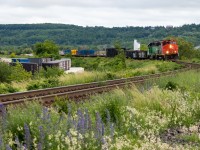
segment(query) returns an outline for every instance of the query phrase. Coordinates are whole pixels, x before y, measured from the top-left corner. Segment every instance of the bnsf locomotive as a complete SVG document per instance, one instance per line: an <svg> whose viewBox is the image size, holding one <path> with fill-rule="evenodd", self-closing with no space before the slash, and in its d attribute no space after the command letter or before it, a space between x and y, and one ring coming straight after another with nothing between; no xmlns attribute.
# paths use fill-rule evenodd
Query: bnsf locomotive
<svg viewBox="0 0 200 150"><path fill-rule="evenodd" d="M177 59L178 57L178 46L176 42L177 41L171 40L161 40L163 41L159 41L151 42L148 46L148 57L152 59Z"/></svg>

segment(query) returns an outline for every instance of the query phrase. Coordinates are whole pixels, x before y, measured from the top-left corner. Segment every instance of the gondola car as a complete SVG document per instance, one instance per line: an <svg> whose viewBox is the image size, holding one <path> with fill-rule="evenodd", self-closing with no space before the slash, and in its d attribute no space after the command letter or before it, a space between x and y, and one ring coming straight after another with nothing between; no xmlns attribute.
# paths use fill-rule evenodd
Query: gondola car
<svg viewBox="0 0 200 150"><path fill-rule="evenodd" d="M178 57L178 46L176 42L177 41L171 40L163 40L161 41L157 41L151 42L148 46L148 57L151 59L164 59L162 60L169 59L177 59Z"/></svg>

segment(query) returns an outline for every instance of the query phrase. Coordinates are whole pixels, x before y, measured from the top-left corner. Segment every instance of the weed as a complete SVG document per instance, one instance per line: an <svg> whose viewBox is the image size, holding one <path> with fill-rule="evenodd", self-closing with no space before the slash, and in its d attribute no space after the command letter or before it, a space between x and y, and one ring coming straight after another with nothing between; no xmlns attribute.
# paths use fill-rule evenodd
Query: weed
<svg viewBox="0 0 200 150"><path fill-rule="evenodd" d="M176 90L178 87L179 86L175 83L171 81L170 81L166 84L165 89L170 90Z"/></svg>

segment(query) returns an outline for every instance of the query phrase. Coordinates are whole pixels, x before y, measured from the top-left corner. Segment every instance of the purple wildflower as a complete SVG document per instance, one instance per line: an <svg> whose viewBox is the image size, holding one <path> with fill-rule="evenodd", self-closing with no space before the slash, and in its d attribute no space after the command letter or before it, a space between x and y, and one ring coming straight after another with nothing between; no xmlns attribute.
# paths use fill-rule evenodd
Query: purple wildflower
<svg viewBox="0 0 200 150"><path fill-rule="evenodd" d="M22 150L28 150L27 145L26 144L22 145L24 146L24 149Z"/></svg>
<svg viewBox="0 0 200 150"><path fill-rule="evenodd" d="M85 123L84 116L81 110L79 108L77 112L78 120L77 129L80 133L84 133L84 127Z"/></svg>
<svg viewBox="0 0 200 150"><path fill-rule="evenodd" d="M27 124L25 124L24 127L25 133L25 137L24 137L26 145L28 150L31 149L31 137L30 130Z"/></svg>
<svg viewBox="0 0 200 150"><path fill-rule="evenodd" d="M85 130L88 130L90 125L89 126L90 121L90 117L87 109L86 108L84 116L85 120L85 125L84 123Z"/></svg>
<svg viewBox="0 0 200 150"><path fill-rule="evenodd" d="M71 105L69 104L66 106L68 107L67 120L67 126L70 128L71 127L73 123L72 120L71 109Z"/></svg>
<svg viewBox="0 0 200 150"><path fill-rule="evenodd" d="M58 126L63 119L64 117L64 114L62 113L59 118L58 123L57 121Z"/></svg>
<svg viewBox="0 0 200 150"><path fill-rule="evenodd" d="M102 133L102 121L99 113L97 111L96 116L96 129L95 138L97 139L101 139Z"/></svg>
<svg viewBox="0 0 200 150"><path fill-rule="evenodd" d="M88 128L86 129L91 130L92 128L92 123L90 115L88 114L87 122L88 124Z"/></svg>
<svg viewBox="0 0 200 150"><path fill-rule="evenodd" d="M45 139L45 135L44 130L42 126L39 126L39 131L40 135L39 140L40 147L43 147L44 139Z"/></svg>
<svg viewBox="0 0 200 150"><path fill-rule="evenodd" d="M0 104L0 112L2 120L2 130L4 131L6 128L6 122L7 114L6 109L3 104Z"/></svg>
<svg viewBox="0 0 200 150"><path fill-rule="evenodd" d="M106 114L107 118L106 116L106 122L108 126L110 126L111 120L110 112L106 109Z"/></svg>
<svg viewBox="0 0 200 150"><path fill-rule="evenodd" d="M43 107L42 119L44 123L46 123L50 121L50 113L49 113L47 108L45 107Z"/></svg>
<svg viewBox="0 0 200 150"><path fill-rule="evenodd" d="M106 141L104 137L102 137L101 141L102 145L106 143Z"/></svg>
<svg viewBox="0 0 200 150"><path fill-rule="evenodd" d="M78 124L76 120L74 119L73 118L72 123L73 127L76 129Z"/></svg>
<svg viewBox="0 0 200 150"><path fill-rule="evenodd" d="M3 140L0 134L0 150L2 148L3 144Z"/></svg>
<svg viewBox="0 0 200 150"><path fill-rule="evenodd" d="M17 143L17 149L22 149L22 147L19 141L19 139L16 135L15 140L16 145Z"/></svg>
<svg viewBox="0 0 200 150"><path fill-rule="evenodd" d="M105 129L104 126L103 121L102 124L101 135L104 136Z"/></svg>
<svg viewBox="0 0 200 150"><path fill-rule="evenodd" d="M110 136L113 141L114 135L114 124L111 124L110 127Z"/></svg>
<svg viewBox="0 0 200 150"><path fill-rule="evenodd" d="M37 146L38 150L42 150L43 148L42 149L42 144L40 143L39 142Z"/></svg>
<svg viewBox="0 0 200 150"><path fill-rule="evenodd" d="M67 104L67 110L68 110L67 114L71 116L72 108L71 110L71 105L69 104Z"/></svg>
<svg viewBox="0 0 200 150"><path fill-rule="evenodd" d="M6 150L12 150L10 146L8 145L6 145Z"/></svg>

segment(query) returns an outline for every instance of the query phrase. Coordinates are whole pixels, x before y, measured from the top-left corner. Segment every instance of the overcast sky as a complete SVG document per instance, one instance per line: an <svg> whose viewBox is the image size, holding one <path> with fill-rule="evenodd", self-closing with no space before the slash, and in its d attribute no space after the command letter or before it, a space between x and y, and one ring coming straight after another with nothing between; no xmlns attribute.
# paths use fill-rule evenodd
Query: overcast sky
<svg viewBox="0 0 200 150"><path fill-rule="evenodd" d="M184 24L189 24L193 23L200 24L200 0L0 0L0 24L31 23L56 23L73 24L83 26L103 26L107 27L138 26L159 26L157 25L165 26L167 25L180 26Z"/></svg>

